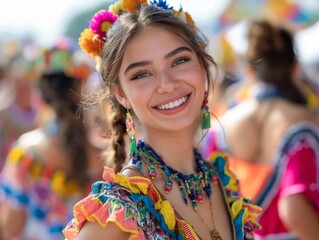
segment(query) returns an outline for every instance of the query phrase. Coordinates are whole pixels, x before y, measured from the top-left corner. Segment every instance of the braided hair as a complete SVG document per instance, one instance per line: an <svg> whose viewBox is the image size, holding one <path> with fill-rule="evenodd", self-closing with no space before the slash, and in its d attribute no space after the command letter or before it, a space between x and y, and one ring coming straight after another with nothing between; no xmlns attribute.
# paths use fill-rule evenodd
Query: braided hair
<svg viewBox="0 0 319 240"><path fill-rule="evenodd" d="M75 85L82 83L79 79L66 75L64 71L50 70L49 71L45 71L40 79L39 86L43 99L53 108L56 114L56 118L60 129L58 137L61 141L65 151L70 159L72 167L69 174L69 177L75 179L79 184L79 186L85 187L89 181L89 176L86 174L88 165L88 158L85 150L85 146L87 142L87 139L84 126L83 127L82 117L76 118L76 113L78 109L79 97L70 90L78 88Z"/></svg>

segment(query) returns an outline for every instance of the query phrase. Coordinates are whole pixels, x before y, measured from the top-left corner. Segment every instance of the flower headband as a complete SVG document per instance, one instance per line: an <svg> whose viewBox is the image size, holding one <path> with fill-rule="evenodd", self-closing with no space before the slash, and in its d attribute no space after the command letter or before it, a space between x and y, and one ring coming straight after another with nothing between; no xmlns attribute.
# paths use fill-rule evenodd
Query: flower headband
<svg viewBox="0 0 319 240"><path fill-rule="evenodd" d="M45 49L44 48L42 61L43 65L43 70L50 71L63 71L67 76L71 76L77 79L82 80L86 80L90 74L92 69L89 63L86 62L84 58L80 59L80 56L74 57L77 52L70 39L64 38L60 38L51 48Z"/></svg>
<svg viewBox="0 0 319 240"><path fill-rule="evenodd" d="M114 4L110 5L108 10L101 10L94 14L90 22L89 27L83 30L80 37L78 42L83 51L96 58L97 61L99 61L99 57L105 43L107 39L107 31L111 28L118 18L123 12L137 12L141 6L148 5L153 5L165 9L172 11L176 15L183 18L188 24L194 25L194 22L192 18L189 13L183 11L182 6L178 11L173 9L173 7L169 7L166 0L154 0L149 3L148 4L148 0L120 0Z"/></svg>

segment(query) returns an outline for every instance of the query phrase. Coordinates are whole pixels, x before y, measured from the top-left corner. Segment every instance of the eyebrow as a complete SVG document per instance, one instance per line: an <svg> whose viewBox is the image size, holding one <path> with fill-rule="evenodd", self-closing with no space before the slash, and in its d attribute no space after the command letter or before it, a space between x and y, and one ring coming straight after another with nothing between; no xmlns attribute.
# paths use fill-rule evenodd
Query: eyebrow
<svg viewBox="0 0 319 240"><path fill-rule="evenodd" d="M125 75L126 75L128 71L134 68L139 67L145 66L151 63L151 61L139 61L141 62L136 62L131 64L125 69L124 74Z"/></svg>
<svg viewBox="0 0 319 240"><path fill-rule="evenodd" d="M193 52L190 48L186 47L180 47L178 48L174 50L173 50L167 54L165 55L165 59L169 58L181 52L186 51Z"/></svg>
<svg viewBox="0 0 319 240"><path fill-rule="evenodd" d="M125 69L124 74L126 75L128 71L130 71L132 69L137 67L141 67L145 66L152 63L150 62L152 61L139 61L141 62L136 62L131 64ZM193 52L190 48L186 47L180 47L178 48L173 50L164 56L165 59L169 58L181 52L186 51Z"/></svg>

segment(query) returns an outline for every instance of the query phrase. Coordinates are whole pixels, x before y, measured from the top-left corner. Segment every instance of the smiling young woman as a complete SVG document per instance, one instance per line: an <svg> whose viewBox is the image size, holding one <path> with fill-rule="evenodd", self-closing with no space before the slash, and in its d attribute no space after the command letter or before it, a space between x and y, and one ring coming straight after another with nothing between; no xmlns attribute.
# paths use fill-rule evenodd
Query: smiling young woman
<svg viewBox="0 0 319 240"><path fill-rule="evenodd" d="M203 120L207 124L207 97L212 84L211 65L215 66L214 60L206 51L207 42L204 36L198 31L189 15L181 9L176 11L169 7L165 1L154 1L150 4L145 1L120 1L120 9L113 6L110 11L99 11L92 19L89 29L85 30L80 39L80 44L85 51L100 59L100 73L108 88L115 112L114 121L114 148L115 174L113 169L106 167L104 173L104 182L98 182L93 185L92 193L74 206L74 217L63 231L67 239L150 239L253 239L254 229L260 227L254 219L260 214L260 209L239 196L236 178L228 169L226 155L217 152L208 162L204 160L194 144L194 140ZM118 144L123 141L125 126L130 140L130 162L123 167L125 156L124 146ZM111 27L101 34L96 26L107 26L106 21ZM121 14L118 18L114 12Z"/></svg>

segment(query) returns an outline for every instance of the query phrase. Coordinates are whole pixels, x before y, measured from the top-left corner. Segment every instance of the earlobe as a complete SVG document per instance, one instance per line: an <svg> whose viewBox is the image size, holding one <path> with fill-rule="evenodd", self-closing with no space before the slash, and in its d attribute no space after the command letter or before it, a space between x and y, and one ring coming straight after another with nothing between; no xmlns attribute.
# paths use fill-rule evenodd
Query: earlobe
<svg viewBox="0 0 319 240"><path fill-rule="evenodd" d="M116 98L119 103L124 107L130 109L131 107L131 106L124 93L120 87L114 87L113 86L112 91Z"/></svg>

